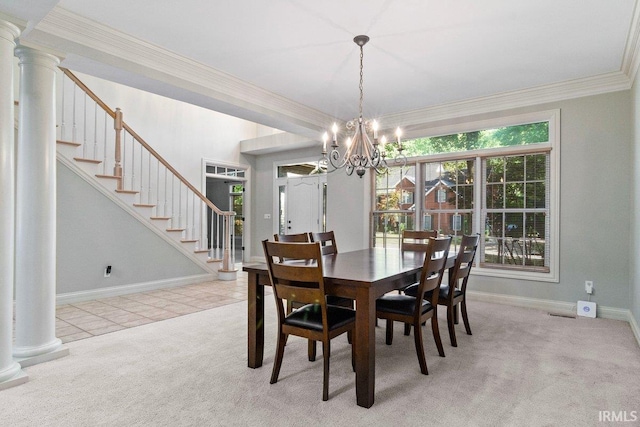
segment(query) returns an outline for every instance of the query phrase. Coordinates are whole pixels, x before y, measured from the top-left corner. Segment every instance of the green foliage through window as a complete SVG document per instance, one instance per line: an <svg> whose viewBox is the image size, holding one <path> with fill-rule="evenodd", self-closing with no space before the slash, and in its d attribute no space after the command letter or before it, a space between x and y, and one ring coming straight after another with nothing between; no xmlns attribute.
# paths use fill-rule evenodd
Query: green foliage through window
<svg viewBox="0 0 640 427"><path fill-rule="evenodd" d="M403 141L404 154L408 157L473 150L543 143L549 141L549 122L541 122L499 128L433 137L419 138ZM395 155L391 149L391 158Z"/></svg>

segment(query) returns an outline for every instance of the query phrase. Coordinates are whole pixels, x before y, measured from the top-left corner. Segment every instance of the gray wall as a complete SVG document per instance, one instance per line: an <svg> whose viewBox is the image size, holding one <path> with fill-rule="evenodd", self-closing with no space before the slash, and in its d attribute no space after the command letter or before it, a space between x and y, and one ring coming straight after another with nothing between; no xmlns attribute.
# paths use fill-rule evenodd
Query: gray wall
<svg viewBox="0 0 640 427"><path fill-rule="evenodd" d="M632 145L631 114L631 97L629 91L625 91L571 100L513 111L513 113L561 108L560 217L560 283L552 283L476 277L469 283L470 289L501 294L569 302L587 298L584 288L584 280L593 280L595 290L591 300L603 306L629 309L629 257L627 252L630 242L629 224L631 220L629 195L632 189L630 177L632 173L631 152Z"/></svg>
<svg viewBox="0 0 640 427"><path fill-rule="evenodd" d="M440 122L435 126L555 109L561 109L561 149L560 256L560 283L551 283L476 276L469 286L473 290L509 295L574 303L578 300L587 298L584 288L584 280L593 280L595 291L591 299L603 306L629 309L630 305L630 258L627 252L631 244L630 225L632 221L630 194L633 190L632 177L633 130L632 125L632 97L630 91L625 91ZM368 175L361 180L357 176L346 177L341 172L328 176L328 227L339 233L341 251L367 247L370 208ZM251 245L253 255L260 254L259 241L272 235L272 221L263 219L263 214L273 212L273 161L300 158L306 155L316 158L319 149L260 156L255 159L253 210L255 232ZM349 237L346 246L341 243L345 234ZM638 311L636 302L635 312L637 317Z"/></svg>
<svg viewBox="0 0 640 427"><path fill-rule="evenodd" d="M629 157L632 159L634 165L633 185L631 193L632 205L632 210L631 231L632 241L630 247L630 254L631 269L630 277L631 281L630 292L631 310L637 324L640 325L640 262L638 259L640 255L640 119L637 114L640 114L640 85L637 74L632 91L633 105L632 111L633 115L633 155Z"/></svg>
<svg viewBox="0 0 640 427"><path fill-rule="evenodd" d="M57 290L58 294L149 282L205 274L209 273L189 259L62 164L57 162ZM112 265L112 273L110 278L103 278L105 265Z"/></svg>

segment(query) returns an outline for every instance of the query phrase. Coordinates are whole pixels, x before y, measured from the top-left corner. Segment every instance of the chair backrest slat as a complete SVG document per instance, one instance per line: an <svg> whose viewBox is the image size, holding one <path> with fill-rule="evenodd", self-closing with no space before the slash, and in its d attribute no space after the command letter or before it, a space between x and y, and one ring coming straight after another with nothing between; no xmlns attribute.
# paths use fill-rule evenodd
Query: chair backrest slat
<svg viewBox="0 0 640 427"><path fill-rule="evenodd" d="M434 230L403 230L401 240L401 250L403 251L426 252L428 244L428 238L437 238L437 232Z"/></svg>
<svg viewBox="0 0 640 427"><path fill-rule="evenodd" d="M297 234L274 234L274 241L279 242L309 242L309 235L306 233L299 233Z"/></svg>
<svg viewBox="0 0 640 427"><path fill-rule="evenodd" d="M338 253L335 237L333 231L326 231L328 232L309 233L310 241L313 242L321 242L321 250L323 255L334 254Z"/></svg>

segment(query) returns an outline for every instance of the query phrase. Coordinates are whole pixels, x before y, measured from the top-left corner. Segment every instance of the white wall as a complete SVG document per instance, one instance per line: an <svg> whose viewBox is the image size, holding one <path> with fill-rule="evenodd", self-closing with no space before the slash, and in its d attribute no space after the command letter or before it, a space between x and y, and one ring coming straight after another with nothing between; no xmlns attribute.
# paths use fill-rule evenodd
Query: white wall
<svg viewBox="0 0 640 427"><path fill-rule="evenodd" d="M246 165L247 161L239 152L239 141L277 132L273 129L240 119L186 103L139 90L84 74L75 73L85 84L112 109L119 107L123 112L123 120L197 188L203 191L201 187L202 172L201 162L203 158L235 165Z"/></svg>
<svg viewBox="0 0 640 427"><path fill-rule="evenodd" d="M355 173L349 177L342 169L327 175L327 230L333 230L337 238L337 243L340 251L344 252L368 248L370 244L370 218L369 214L371 209L371 189L372 185L371 172L367 172L361 179ZM352 212L366 212L366 216L353 215Z"/></svg>

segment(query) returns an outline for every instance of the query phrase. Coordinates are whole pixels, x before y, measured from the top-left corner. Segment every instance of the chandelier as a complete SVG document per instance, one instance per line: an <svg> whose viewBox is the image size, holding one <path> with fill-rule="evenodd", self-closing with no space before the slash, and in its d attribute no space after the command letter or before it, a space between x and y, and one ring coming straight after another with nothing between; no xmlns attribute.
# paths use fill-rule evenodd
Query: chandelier
<svg viewBox="0 0 640 427"><path fill-rule="evenodd" d="M395 142L387 142L386 136L378 137L378 130L379 126L377 120L364 120L363 115L363 46L369 41L369 37L365 35L358 35L353 40L360 48L359 116L345 123L348 135L345 144L346 148L343 155L339 152L337 138L339 129L335 122L332 127L332 137L331 152L327 153L328 132L324 132L323 139L322 163L330 163L335 170L344 168L349 177L355 172L362 179L367 169L371 169L380 175L388 172L387 154L387 145L393 145L398 153L393 162L404 167L406 163L406 156L402 153L404 149L401 142L401 130L397 127L395 135Z"/></svg>

